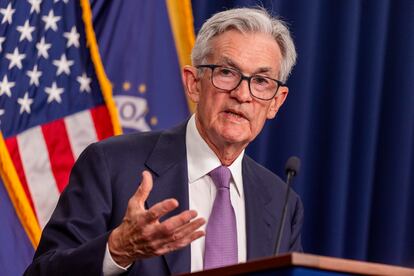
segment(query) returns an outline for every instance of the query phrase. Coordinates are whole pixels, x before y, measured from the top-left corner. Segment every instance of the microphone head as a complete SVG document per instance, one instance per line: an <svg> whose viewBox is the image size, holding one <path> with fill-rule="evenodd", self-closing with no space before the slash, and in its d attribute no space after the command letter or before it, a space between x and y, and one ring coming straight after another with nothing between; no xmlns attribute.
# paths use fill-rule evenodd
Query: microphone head
<svg viewBox="0 0 414 276"><path fill-rule="evenodd" d="M285 173L288 174L290 173L294 175L294 176L298 174L300 170L300 159L296 156L292 156L290 157L289 157L286 163L285 168Z"/></svg>

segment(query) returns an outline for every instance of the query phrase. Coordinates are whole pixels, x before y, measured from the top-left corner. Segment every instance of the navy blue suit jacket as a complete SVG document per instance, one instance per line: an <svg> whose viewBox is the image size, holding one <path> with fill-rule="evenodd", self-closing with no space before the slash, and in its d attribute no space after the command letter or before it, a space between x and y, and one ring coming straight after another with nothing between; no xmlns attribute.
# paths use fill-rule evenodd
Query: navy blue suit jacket
<svg viewBox="0 0 414 276"><path fill-rule="evenodd" d="M146 203L148 207L167 198L176 198L181 205L167 217L175 215L189 208L188 182L185 139L186 123L173 129L162 132L139 133L114 137L91 145L80 156L71 173L69 184L60 197L57 207L44 230L32 264L27 268L26 275L101 275L103 258L110 231L120 224L125 213L129 198L134 194L141 180L141 172L148 169L153 174L154 182L153 189ZM242 162L242 169L246 206L247 258L249 260L272 255L287 185L280 178L245 155ZM163 256L136 261L127 272L131 275L166 275L190 272L190 246ZM303 217L303 209L300 199L293 191L290 195L288 211L281 247L282 252L302 250L300 236Z"/></svg>

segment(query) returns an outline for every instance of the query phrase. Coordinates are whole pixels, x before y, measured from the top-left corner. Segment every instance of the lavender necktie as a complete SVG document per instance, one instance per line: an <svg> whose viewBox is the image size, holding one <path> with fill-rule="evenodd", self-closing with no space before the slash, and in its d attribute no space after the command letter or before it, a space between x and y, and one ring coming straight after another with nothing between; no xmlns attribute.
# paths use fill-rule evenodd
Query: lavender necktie
<svg viewBox="0 0 414 276"><path fill-rule="evenodd" d="M217 192L216 196L206 229L204 264L204 269L219 267L238 263L237 244L237 231L235 214L230 199L230 184L231 172L226 166L220 166L208 173L217 187Z"/></svg>

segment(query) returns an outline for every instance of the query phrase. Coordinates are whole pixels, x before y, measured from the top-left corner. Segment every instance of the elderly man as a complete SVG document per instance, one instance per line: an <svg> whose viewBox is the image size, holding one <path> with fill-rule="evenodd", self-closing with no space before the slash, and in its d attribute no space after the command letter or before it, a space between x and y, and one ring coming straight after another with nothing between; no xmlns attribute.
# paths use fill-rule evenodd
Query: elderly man
<svg viewBox="0 0 414 276"><path fill-rule="evenodd" d="M280 20L273 18L264 10L243 8L230 10L216 14L205 23L199 32L192 54L193 66L183 67L183 82L189 98L197 104L197 111L188 121L177 127L163 132L140 133L115 137L89 146L79 158L72 171L69 185L63 193L54 214L45 229L33 262L26 274L69 275L114 275L124 273L135 275L164 275L188 272L232 264L273 254L283 201L287 186L275 175L244 154L245 147L260 133L266 119L273 119L288 95L288 89L284 84L295 62L296 53L288 30ZM281 251L301 251L300 233L303 217L303 211L300 198L292 191L288 203L287 226L283 231Z"/></svg>

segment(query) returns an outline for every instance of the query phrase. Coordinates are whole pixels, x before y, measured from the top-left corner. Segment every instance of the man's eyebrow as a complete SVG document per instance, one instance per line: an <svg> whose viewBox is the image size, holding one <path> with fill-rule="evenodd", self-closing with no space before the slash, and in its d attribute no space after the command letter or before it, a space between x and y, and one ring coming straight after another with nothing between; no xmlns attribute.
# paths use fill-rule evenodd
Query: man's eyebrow
<svg viewBox="0 0 414 276"><path fill-rule="evenodd" d="M254 73L254 74L267 73L272 73L273 71L274 70L270 67L261 67L257 69L256 69Z"/></svg>
<svg viewBox="0 0 414 276"><path fill-rule="evenodd" d="M231 59L227 57L223 57L219 60L224 64L222 65L227 65L236 69L240 71L243 71L240 69L240 65L239 67L236 62L235 62ZM271 73L273 72L273 68L271 67L259 67L251 74L253 75L263 73Z"/></svg>
<svg viewBox="0 0 414 276"><path fill-rule="evenodd" d="M223 63L223 65L227 65L235 68L239 70L240 70L240 67L231 59L227 57L222 57L220 60L221 63Z"/></svg>

